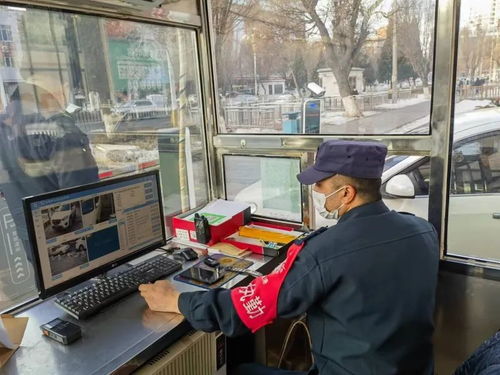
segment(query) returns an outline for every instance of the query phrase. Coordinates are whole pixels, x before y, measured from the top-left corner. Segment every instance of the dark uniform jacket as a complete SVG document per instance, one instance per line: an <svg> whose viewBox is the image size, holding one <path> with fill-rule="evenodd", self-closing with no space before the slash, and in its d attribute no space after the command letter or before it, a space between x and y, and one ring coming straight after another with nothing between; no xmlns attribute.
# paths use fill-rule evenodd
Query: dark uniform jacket
<svg viewBox="0 0 500 375"><path fill-rule="evenodd" d="M381 200L355 208L342 216L337 225L310 239L297 258L282 286L278 301L278 315L284 317L295 317L307 311L316 371L322 375L345 374L431 374L433 370L433 349L432 345L433 321L439 257L438 243L435 229L427 221L409 214L402 214L388 209ZM241 322L231 302L229 290L218 289L207 292L182 293L179 302L179 309L195 329L210 331L220 329L227 335L231 336L246 332L246 328Z"/></svg>
<svg viewBox="0 0 500 375"><path fill-rule="evenodd" d="M75 124L70 115L61 113L48 119L38 115L16 116L17 123L12 126L5 125L0 117L0 189L8 203L9 209L16 225L17 234L27 244L28 238L23 207L22 198L47 192L98 181L98 169L90 148L88 138Z"/></svg>

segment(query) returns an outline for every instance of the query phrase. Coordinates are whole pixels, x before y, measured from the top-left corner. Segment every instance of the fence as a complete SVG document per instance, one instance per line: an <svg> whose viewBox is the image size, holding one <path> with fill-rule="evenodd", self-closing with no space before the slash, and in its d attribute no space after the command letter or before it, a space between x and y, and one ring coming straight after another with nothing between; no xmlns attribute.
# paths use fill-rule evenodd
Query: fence
<svg viewBox="0 0 500 375"><path fill-rule="evenodd" d="M104 128L101 111L87 111L83 110L73 115L75 119L76 124L82 131L87 132L93 130L97 128Z"/></svg>
<svg viewBox="0 0 500 375"><path fill-rule="evenodd" d="M73 115L76 124L82 131L87 132L98 129L100 130L104 129L104 124L101 111L94 111L82 110ZM119 122L124 122L146 120L170 118L171 111L166 109L155 109L153 110L133 110L129 112L120 114L116 114L117 118L121 118ZM192 116L198 114L191 111L188 113Z"/></svg>
<svg viewBox="0 0 500 375"><path fill-rule="evenodd" d="M252 128L281 131L282 122L286 118L286 114L290 112L302 112L302 101L295 100L287 103L267 102L263 101L252 103L242 103L239 105L228 105L224 107L224 115L227 128L241 128L245 129ZM380 93L372 93L354 96L361 111L373 111L377 110L377 106L393 102L388 92L382 92ZM325 97L321 98L322 112L342 112L344 109L341 96L335 97ZM415 98L421 91L409 90L398 90L398 96L399 100Z"/></svg>
<svg viewBox="0 0 500 375"><path fill-rule="evenodd" d="M228 106L224 108L224 112L226 124L230 128L234 127L243 128L256 128L281 131L282 123L286 113L293 112L300 112L302 104L301 102L297 102L285 103L286 104L269 102L267 103L258 103L253 105L237 106Z"/></svg>
<svg viewBox="0 0 500 375"><path fill-rule="evenodd" d="M487 100L490 99L494 100L498 102L500 99L500 85L495 85L472 86L468 85L458 86L456 90L456 96L457 100L470 99L483 99Z"/></svg>

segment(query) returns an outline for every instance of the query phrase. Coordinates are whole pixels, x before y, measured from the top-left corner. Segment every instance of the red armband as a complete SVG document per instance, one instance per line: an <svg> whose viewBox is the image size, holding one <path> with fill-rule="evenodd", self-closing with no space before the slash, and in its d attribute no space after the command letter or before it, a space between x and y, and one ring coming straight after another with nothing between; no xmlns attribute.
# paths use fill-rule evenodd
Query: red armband
<svg viewBox="0 0 500 375"><path fill-rule="evenodd" d="M231 299L238 315L242 321L253 333L262 327L273 322L276 318L277 314L277 306L279 294L282 285L297 256L306 243L300 240L299 244L295 243L288 250L286 259L279 265L275 268L271 274L262 276L255 279L246 286L236 288L231 291Z"/></svg>

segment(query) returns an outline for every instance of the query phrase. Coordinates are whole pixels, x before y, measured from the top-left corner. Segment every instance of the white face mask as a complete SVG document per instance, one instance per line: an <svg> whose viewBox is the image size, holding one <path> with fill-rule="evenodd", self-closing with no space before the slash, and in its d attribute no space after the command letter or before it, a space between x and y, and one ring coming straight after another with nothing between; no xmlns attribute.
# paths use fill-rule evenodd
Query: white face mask
<svg viewBox="0 0 500 375"><path fill-rule="evenodd" d="M328 211L325 206L326 202L326 199L340 191L347 186L344 186L327 195L325 195L314 190L312 190L312 196L315 208L321 216L327 219L338 220L339 218L339 210L346 204L341 204L338 208L332 211Z"/></svg>

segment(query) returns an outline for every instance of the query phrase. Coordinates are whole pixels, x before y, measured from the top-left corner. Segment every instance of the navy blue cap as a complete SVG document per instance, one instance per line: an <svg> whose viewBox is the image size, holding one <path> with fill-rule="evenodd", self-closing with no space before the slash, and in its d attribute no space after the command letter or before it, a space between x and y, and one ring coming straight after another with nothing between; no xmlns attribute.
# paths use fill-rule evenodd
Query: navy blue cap
<svg viewBox="0 0 500 375"><path fill-rule="evenodd" d="M331 140L322 143L318 148L314 165L308 168L297 175L298 180L303 184L310 185L319 181L337 174L358 178L370 178L374 179L382 176L385 159L387 152L387 148L384 144L377 142Z"/></svg>

